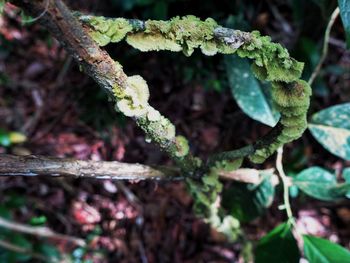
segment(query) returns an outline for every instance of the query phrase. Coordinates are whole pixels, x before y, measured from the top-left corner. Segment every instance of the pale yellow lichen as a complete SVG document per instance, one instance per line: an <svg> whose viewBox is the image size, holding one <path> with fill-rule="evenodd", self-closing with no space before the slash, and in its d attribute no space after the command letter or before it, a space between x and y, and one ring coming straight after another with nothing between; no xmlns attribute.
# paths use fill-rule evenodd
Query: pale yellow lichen
<svg viewBox="0 0 350 263"><path fill-rule="evenodd" d="M153 107L149 106L148 108L147 117L149 121L159 121L161 117L161 116L160 112L154 109Z"/></svg>

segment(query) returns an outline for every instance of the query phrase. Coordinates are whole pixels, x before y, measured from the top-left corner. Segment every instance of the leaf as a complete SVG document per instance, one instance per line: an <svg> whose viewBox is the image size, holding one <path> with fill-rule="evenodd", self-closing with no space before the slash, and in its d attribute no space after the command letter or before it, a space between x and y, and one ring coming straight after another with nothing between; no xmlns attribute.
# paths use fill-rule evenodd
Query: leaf
<svg viewBox="0 0 350 263"><path fill-rule="evenodd" d="M13 144L22 143L26 141L27 139L27 138L24 134L17 132L10 132L8 135L11 143Z"/></svg>
<svg viewBox="0 0 350 263"><path fill-rule="evenodd" d="M344 169L342 174L344 179L346 183L350 184L350 167L348 167ZM349 190L346 194L346 197L349 198L350 198L350 188Z"/></svg>
<svg viewBox="0 0 350 263"><path fill-rule="evenodd" d="M344 27L346 35L347 45L348 48L350 48L350 1L348 0L338 0L339 10L340 8L340 14Z"/></svg>
<svg viewBox="0 0 350 263"><path fill-rule="evenodd" d="M0 129L0 145L6 147L10 145L11 143L8 133L3 130Z"/></svg>
<svg viewBox="0 0 350 263"><path fill-rule="evenodd" d="M298 263L300 259L300 253L296 242L291 231L290 225L287 223L283 223L275 228L260 240L257 245L255 255L255 263L277 262L282 263Z"/></svg>
<svg viewBox="0 0 350 263"><path fill-rule="evenodd" d="M339 245L329 241L325 239L320 238L309 235L303 235L304 245L304 250L306 258L308 259L310 263L341 263L350 262L350 252L344 248Z"/></svg>
<svg viewBox="0 0 350 263"><path fill-rule="evenodd" d="M226 56L225 58L226 70L230 87L232 94L236 101L238 105L242 110L246 114L253 119L272 127L275 126L279 118L279 114L273 110L266 95L264 93L261 86L258 81L254 76L251 70L249 62L247 59L240 58L236 56Z"/></svg>
<svg viewBox="0 0 350 263"><path fill-rule="evenodd" d="M335 175L320 167L314 166L316 167L311 167L302 171L293 179L293 183L300 189L308 195L321 200L330 201L336 200L342 198L346 195L350 188L350 183L338 184L337 183Z"/></svg>
<svg viewBox="0 0 350 263"><path fill-rule="evenodd" d="M346 160L350 160L350 103L345 103L330 107L315 114L312 117L311 123L309 125L309 129L311 133L315 138L322 146L333 154L342 158Z"/></svg>
<svg viewBox="0 0 350 263"><path fill-rule="evenodd" d="M222 206L229 211L232 216L243 222L251 221L261 215L272 203L275 193L275 189L271 182L271 174L263 174L264 179L258 185L241 183L235 183L228 189L224 190L223 195Z"/></svg>

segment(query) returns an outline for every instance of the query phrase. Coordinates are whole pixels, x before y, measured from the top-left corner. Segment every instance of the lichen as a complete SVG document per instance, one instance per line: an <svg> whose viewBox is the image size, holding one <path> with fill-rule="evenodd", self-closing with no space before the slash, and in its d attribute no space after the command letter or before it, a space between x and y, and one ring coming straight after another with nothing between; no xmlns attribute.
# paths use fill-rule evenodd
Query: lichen
<svg viewBox="0 0 350 263"><path fill-rule="evenodd" d="M201 48L202 51L208 55L214 55L217 51L216 44L213 33L215 28L217 27L217 23L213 19L209 18L204 21L202 21L198 18L194 16L187 16L183 17L176 17L168 21L159 21L149 20L145 22L145 31L132 34L129 34L126 39L127 43L136 48L142 51L166 50L173 51L182 51L186 56L190 56L193 52L195 48Z"/></svg>
<svg viewBox="0 0 350 263"><path fill-rule="evenodd" d="M144 115L148 112L148 105L149 107L148 100L150 95L147 83L141 76L137 75L128 77L126 82L128 86L122 90L119 86L115 86L113 90L114 94L117 99L116 108L120 111L125 115L129 117L136 117Z"/></svg>
<svg viewBox="0 0 350 263"><path fill-rule="evenodd" d="M115 43L121 41L125 37L127 33L133 30L132 26L127 19L121 18L117 18L113 19L109 18L106 18L102 16L81 16L80 19L83 22L87 24L91 27L90 35L100 46L104 46L110 43L110 42Z"/></svg>
<svg viewBox="0 0 350 263"><path fill-rule="evenodd" d="M189 147L187 139L183 136L176 136L175 141L175 145L176 143L177 150L175 154L177 157L181 157L186 156L189 152Z"/></svg>

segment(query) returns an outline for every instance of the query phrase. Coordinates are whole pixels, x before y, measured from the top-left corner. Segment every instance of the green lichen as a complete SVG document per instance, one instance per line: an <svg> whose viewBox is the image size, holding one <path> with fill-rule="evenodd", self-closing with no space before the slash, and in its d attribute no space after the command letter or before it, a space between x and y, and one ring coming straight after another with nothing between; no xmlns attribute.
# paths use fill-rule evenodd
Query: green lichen
<svg viewBox="0 0 350 263"><path fill-rule="evenodd" d="M123 18L118 18L114 19L106 18L102 16L83 16L79 18L83 22L87 24L91 27L90 34L93 39L101 46L105 46L111 42L116 43L120 41L125 37L127 33L132 32L133 28L129 21Z"/></svg>
<svg viewBox="0 0 350 263"><path fill-rule="evenodd" d="M209 55L213 55L217 53L216 43L214 40L214 30L217 26L217 24L213 19L209 18L204 21L202 21L198 18L194 16L187 16L183 17L176 17L168 21L159 21L149 20L145 22L145 31L128 35L126 41L132 46L142 51L157 51L161 50L178 51L182 51L186 56L190 56L193 52L195 48L200 48L205 53Z"/></svg>
<svg viewBox="0 0 350 263"><path fill-rule="evenodd" d="M189 145L187 139L183 136L176 136L175 141L175 145L176 143L177 150L175 154L177 157L181 157L186 156L189 152Z"/></svg>
<svg viewBox="0 0 350 263"><path fill-rule="evenodd" d="M116 108L120 111L125 115L131 117L136 117L144 115L148 112L148 100L150 96L148 86L145 80L139 75L135 75L127 78L127 87L122 90L119 86L114 87L113 91L115 96L117 99Z"/></svg>

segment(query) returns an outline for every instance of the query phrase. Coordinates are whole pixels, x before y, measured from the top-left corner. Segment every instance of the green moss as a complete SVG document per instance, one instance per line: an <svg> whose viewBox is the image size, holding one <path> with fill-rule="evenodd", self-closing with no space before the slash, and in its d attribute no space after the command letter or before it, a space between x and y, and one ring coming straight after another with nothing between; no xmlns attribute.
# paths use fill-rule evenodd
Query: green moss
<svg viewBox="0 0 350 263"><path fill-rule="evenodd" d="M296 116L306 114L307 111L309 107L309 103L303 106L297 106L285 107L278 105L275 102L274 104L275 108L281 113L286 116L290 117L291 116Z"/></svg>
<svg viewBox="0 0 350 263"><path fill-rule="evenodd" d="M291 117L283 116L283 114L280 121L282 125L286 127L298 125L303 125L307 124L306 116L305 114L301 114L303 115L289 116Z"/></svg>
<svg viewBox="0 0 350 263"><path fill-rule="evenodd" d="M289 56L288 51L279 44L271 42L271 38L267 36L260 36L260 32L254 30L251 34L252 38L250 42L243 45L237 50L237 54L241 57L246 57L254 60L254 71L257 76L261 79L269 81L277 81L290 82L299 79L301 75L303 67L303 63L298 62Z"/></svg>
<svg viewBox="0 0 350 263"><path fill-rule="evenodd" d="M278 105L285 107L296 107L305 106L309 104L309 98L311 94L311 88L306 82L301 80L298 80L291 83L276 82L272 82L271 93L273 101Z"/></svg>

